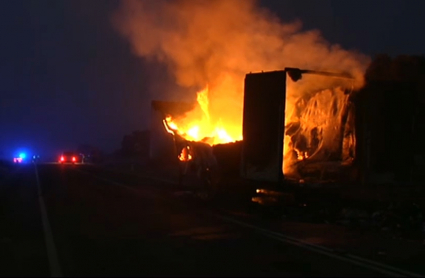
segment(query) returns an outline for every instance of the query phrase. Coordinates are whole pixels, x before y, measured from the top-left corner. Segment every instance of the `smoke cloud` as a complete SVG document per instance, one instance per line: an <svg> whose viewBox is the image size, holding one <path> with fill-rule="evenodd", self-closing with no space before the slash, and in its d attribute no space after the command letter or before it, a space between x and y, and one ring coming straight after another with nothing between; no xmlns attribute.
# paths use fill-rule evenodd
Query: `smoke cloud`
<svg viewBox="0 0 425 278"><path fill-rule="evenodd" d="M269 11L258 6L258 2L251 0L179 0L171 1L161 0L143 1L130 0L123 1L113 18L114 27L129 40L135 54L146 59L153 60L166 64L170 73L174 75L180 86L199 89L209 86L210 112L212 120L220 120L228 125L235 125L241 131L243 98L243 86L245 74L252 72L279 70L289 67L296 67L308 69L350 73L355 79L355 87L362 87L364 72L369 62L369 58L359 53L345 50L339 46L328 43L317 30L302 30L301 22L284 23ZM298 88L297 93L305 92L306 88ZM325 78L316 77L323 84ZM311 82L315 79L309 77Z"/></svg>

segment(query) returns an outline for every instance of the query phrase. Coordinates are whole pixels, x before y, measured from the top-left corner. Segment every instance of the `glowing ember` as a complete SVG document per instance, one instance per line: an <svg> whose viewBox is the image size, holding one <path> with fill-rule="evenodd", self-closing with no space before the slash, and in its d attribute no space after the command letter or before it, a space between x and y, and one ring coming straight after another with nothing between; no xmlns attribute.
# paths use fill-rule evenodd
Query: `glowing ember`
<svg viewBox="0 0 425 278"><path fill-rule="evenodd" d="M223 122L220 117L213 117L219 119L214 122L210 116L209 99L209 88L207 85L206 88L197 93L197 100L198 106L184 117L176 119L174 119L170 116L167 116L164 121L164 125L167 131L172 134L177 134L189 141L201 141L210 145L215 145L217 144L234 142L242 139L240 127L237 131L234 127L233 134L240 134L233 137L229 134L229 130L233 130L231 125L227 126Z"/></svg>
<svg viewBox="0 0 425 278"><path fill-rule="evenodd" d="M178 159L181 161L186 162L192 160L192 158L191 151L189 146L187 146L182 149L180 154L178 155Z"/></svg>

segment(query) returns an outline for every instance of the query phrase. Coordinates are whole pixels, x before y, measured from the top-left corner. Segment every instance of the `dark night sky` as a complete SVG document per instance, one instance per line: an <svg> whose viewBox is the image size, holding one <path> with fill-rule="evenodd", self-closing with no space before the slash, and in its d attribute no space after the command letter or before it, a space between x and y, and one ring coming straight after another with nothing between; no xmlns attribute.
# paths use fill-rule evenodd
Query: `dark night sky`
<svg viewBox="0 0 425 278"><path fill-rule="evenodd" d="M162 76L163 66L150 64L132 55L128 42L113 30L110 21L110 16L119 3L114 0L33 0L2 0L0 4L0 34L1 38L0 67L0 155L9 155L19 148L38 149L42 152L53 153L65 148L74 148L80 143L89 143L108 151L119 148L122 136L135 130L148 128L150 111L149 106L153 90L160 85L150 83L154 76ZM270 9L285 21L301 19L306 29L319 29L328 41L339 44L348 49L356 49L368 55L380 53L399 54L425 54L425 40L420 31L425 24L424 12L425 1L389 0L358 1L338 0L261 0L259 4Z"/></svg>

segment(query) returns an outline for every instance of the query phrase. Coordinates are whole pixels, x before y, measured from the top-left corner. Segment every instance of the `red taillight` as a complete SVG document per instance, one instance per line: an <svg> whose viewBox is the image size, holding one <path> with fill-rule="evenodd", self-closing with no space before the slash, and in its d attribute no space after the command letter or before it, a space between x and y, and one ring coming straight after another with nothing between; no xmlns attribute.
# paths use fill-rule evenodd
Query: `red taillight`
<svg viewBox="0 0 425 278"><path fill-rule="evenodd" d="M72 157L72 161L75 162L76 160L76 158L74 157Z"/></svg>
<svg viewBox="0 0 425 278"><path fill-rule="evenodd" d="M64 157L62 156L61 155L60 161L64 161Z"/></svg>

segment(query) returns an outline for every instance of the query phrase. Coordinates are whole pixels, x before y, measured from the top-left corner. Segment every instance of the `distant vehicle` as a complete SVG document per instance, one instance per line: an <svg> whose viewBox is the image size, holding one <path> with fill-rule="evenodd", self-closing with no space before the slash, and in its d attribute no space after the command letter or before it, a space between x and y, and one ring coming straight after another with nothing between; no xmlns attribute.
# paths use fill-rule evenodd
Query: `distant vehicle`
<svg viewBox="0 0 425 278"><path fill-rule="evenodd" d="M82 158L78 153L74 152L66 151L68 152L63 152L61 156L59 158L59 163L63 164L68 163L73 164L82 163Z"/></svg>
<svg viewBox="0 0 425 278"><path fill-rule="evenodd" d="M14 157L13 160L14 163L19 163L17 164L24 163L26 160L26 154L24 153L20 153L18 157Z"/></svg>
<svg viewBox="0 0 425 278"><path fill-rule="evenodd" d="M13 162L16 163L22 163L23 162L23 158L19 157L15 157L14 159L13 157Z"/></svg>

